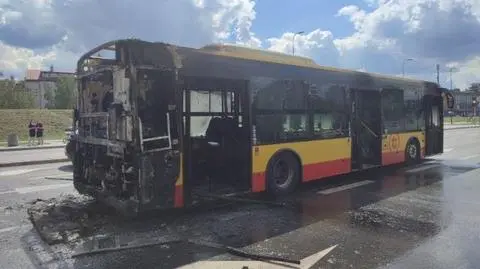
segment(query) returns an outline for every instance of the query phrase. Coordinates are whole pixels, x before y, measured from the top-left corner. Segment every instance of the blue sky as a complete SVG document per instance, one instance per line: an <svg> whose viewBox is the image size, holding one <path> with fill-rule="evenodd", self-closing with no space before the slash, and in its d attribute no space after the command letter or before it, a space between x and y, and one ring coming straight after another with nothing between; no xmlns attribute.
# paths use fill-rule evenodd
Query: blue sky
<svg viewBox="0 0 480 269"><path fill-rule="evenodd" d="M344 1L310 0L298 1L282 1L280 5L279 0L261 0L256 3L257 16L252 29L258 36L264 39L273 36L279 36L286 32L292 32L303 31L308 32L318 28L332 31L338 37L351 35L354 31L352 24L345 18L335 16L338 10L345 6ZM368 8L364 1L357 0L348 2L349 4L356 5L363 8Z"/></svg>
<svg viewBox="0 0 480 269"><path fill-rule="evenodd" d="M288 53L292 52L292 37L294 32L305 31L294 39L296 54L312 58L319 64L400 76L403 61L408 58L416 59L405 65L406 76L435 81L435 64L441 64L441 85L450 86L449 68L454 67L453 80L455 87L465 88L471 83L480 81L480 3L476 0L347 0L343 1L305 0L147 0L138 1L129 0L0 0L0 71L22 78L27 68L47 68L52 63L57 70L73 71L76 61L81 54L99 43L118 38L134 37L152 41L162 41L187 46L199 47L212 42L232 42L254 47Z"/></svg>

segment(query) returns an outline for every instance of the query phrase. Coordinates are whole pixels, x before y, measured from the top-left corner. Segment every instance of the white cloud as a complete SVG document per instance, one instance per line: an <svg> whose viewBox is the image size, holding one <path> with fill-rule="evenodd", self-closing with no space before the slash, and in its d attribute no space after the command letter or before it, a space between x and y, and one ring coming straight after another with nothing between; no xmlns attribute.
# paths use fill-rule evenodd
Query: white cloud
<svg viewBox="0 0 480 269"><path fill-rule="evenodd" d="M12 0L1 0L0 5L0 41L9 46L23 48L25 52L33 57L31 65L35 66L44 64L62 53L70 58L78 56L92 47L109 40L132 37L155 41L163 41L177 44L197 47L216 41L232 39L239 43L251 46L260 46L261 42L251 31L252 22L255 18L254 0L147 0L143 1L125 0L121 1L111 0L98 1L94 0L26 0L22 1ZM21 65L17 64L20 60L2 56L1 61L5 68L12 69L23 68L25 64ZM57 57L56 61L65 61L65 57Z"/></svg>
<svg viewBox="0 0 480 269"><path fill-rule="evenodd" d="M284 33L280 38L271 38L267 39L268 47L269 50L291 54L293 53L293 40L295 43L294 47L295 51L295 55L304 56L312 58L319 64L326 65L337 65L339 54L333 42L333 34L329 31L324 31L320 29L317 29L305 34ZM295 34L295 40L293 38Z"/></svg>
<svg viewBox="0 0 480 269"><path fill-rule="evenodd" d="M117 38L134 37L148 40L163 41L197 47L207 43L234 40L239 44L255 47L262 47L291 54L293 33L285 33L280 36L267 38L262 42L251 30L256 17L255 0L146 0L142 1L124 0L23 0L0 0L0 47L5 49L0 54L0 68L24 72L23 68L54 64L59 69L73 69L79 54L100 43ZM366 10L354 5L347 5L336 12L336 20L349 19L355 32L342 38L325 28L313 30L295 37L295 54L313 58L317 63L373 72L401 74L402 61L406 58L416 58L415 62L409 63L406 71L407 75L434 80L436 62L442 65L442 82L448 82L448 64L456 63L458 70L453 76L455 85L463 87L469 83L480 80L480 53L477 48L480 43L480 1L473 0L365 0L370 9Z"/></svg>
<svg viewBox="0 0 480 269"><path fill-rule="evenodd" d="M0 71L5 75L13 75L16 77L23 78L23 74L27 68L35 68L33 69L41 68L45 61L55 59L55 52L50 52L43 54L35 54L32 50L24 48L18 48L10 46L0 42Z"/></svg>

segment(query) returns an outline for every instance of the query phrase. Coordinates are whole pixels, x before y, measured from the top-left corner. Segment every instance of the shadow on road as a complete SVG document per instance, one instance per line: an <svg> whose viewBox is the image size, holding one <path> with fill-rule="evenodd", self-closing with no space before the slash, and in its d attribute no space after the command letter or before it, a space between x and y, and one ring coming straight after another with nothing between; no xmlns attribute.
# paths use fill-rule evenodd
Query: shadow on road
<svg viewBox="0 0 480 269"><path fill-rule="evenodd" d="M62 166L61 166L57 169L63 172L73 172L73 165L64 165Z"/></svg>

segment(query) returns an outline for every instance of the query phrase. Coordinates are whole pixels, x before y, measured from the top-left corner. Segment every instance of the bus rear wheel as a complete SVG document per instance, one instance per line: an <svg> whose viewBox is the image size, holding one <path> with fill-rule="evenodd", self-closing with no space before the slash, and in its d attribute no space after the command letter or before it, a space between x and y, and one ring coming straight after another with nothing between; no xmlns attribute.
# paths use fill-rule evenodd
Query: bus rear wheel
<svg viewBox="0 0 480 269"><path fill-rule="evenodd" d="M418 141L414 139L411 139L407 144L405 154L405 159L407 164L415 164L419 162L420 160L420 147Z"/></svg>
<svg viewBox="0 0 480 269"><path fill-rule="evenodd" d="M294 191L299 183L301 174L300 171L300 164L298 160L292 153L288 152L282 152L273 157L270 161L268 166L267 173L267 189L268 193L276 197L285 195L290 193Z"/></svg>

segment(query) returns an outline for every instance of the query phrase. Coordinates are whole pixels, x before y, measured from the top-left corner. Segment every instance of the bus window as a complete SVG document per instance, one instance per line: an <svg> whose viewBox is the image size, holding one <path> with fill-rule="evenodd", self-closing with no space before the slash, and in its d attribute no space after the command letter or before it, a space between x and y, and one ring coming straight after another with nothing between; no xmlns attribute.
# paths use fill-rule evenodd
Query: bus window
<svg viewBox="0 0 480 269"><path fill-rule="evenodd" d="M280 142L281 138L281 135L283 131L283 123L284 125L283 115L273 114L267 115L256 115L256 128L257 142L260 144L267 144L271 143Z"/></svg>
<svg viewBox="0 0 480 269"><path fill-rule="evenodd" d="M415 89L405 89L404 92L404 100L405 122L405 130L407 131L411 131L418 130L419 128L418 123L419 119L417 115L418 115L418 109L421 107L419 106L418 91Z"/></svg>
<svg viewBox="0 0 480 269"><path fill-rule="evenodd" d="M384 124L383 129L388 131L388 133L405 130L404 103L404 94L402 90L398 89L383 89L382 92L382 106L383 122Z"/></svg>
<svg viewBox="0 0 480 269"><path fill-rule="evenodd" d="M307 115L301 114L286 114L288 115L284 115L283 130L283 139L290 140L288 139L295 138L306 137L307 135Z"/></svg>
<svg viewBox="0 0 480 269"><path fill-rule="evenodd" d="M329 138L342 137L348 136L347 118L344 114L340 113L315 113L313 117L313 129L315 137L325 138Z"/></svg>
<svg viewBox="0 0 480 269"><path fill-rule="evenodd" d="M309 84L309 98L310 108L313 114L313 135L317 138L331 138L348 136L348 122L347 111L346 90L344 86L334 84L328 85L324 85L318 88L315 84Z"/></svg>

